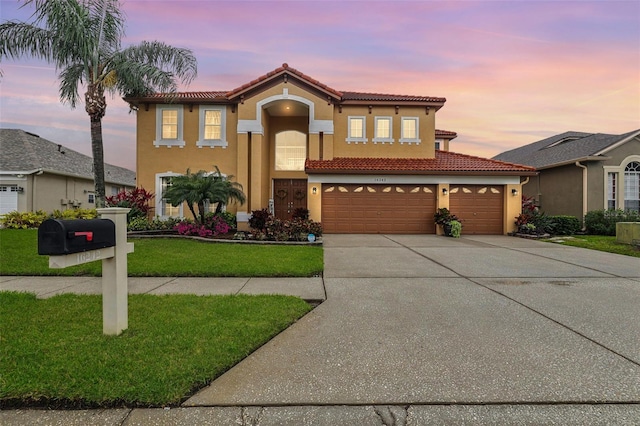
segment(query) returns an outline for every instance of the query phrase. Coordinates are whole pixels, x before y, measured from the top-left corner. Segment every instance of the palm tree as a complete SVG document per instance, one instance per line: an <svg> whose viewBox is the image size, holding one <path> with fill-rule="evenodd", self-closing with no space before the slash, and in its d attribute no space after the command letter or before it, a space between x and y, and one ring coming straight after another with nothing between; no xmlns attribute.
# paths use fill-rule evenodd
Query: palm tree
<svg viewBox="0 0 640 426"><path fill-rule="evenodd" d="M157 41L145 42L122 49L121 42L124 35L124 17L118 0L24 0L24 5L35 4L33 23L9 21L0 25L0 60L7 58L17 59L23 56L30 56L44 60L55 65L59 73L60 86L59 91L61 101L75 108L80 99L78 86L86 86L84 97L86 110L90 119L96 198L96 207L103 207L105 200L104 165L102 127L102 121L107 107L105 92L127 96L143 96L152 92L175 93L177 89L176 78L187 85L197 74L197 64L191 50L173 47Z"/></svg>
<svg viewBox="0 0 640 426"><path fill-rule="evenodd" d="M236 202L242 204L244 204L246 200L242 185L237 182L230 181L235 177L233 175L223 176L218 167L214 165L216 172L211 174L215 184L212 198L208 199L212 203L216 203L216 214L221 213L223 208L230 202Z"/></svg>
<svg viewBox="0 0 640 426"><path fill-rule="evenodd" d="M206 212L206 202L213 203L217 203L216 209L216 213L220 213L223 207L228 204L230 200L243 204L246 198L239 183L230 181L231 176L226 177L222 175L218 167L215 166L216 172L211 173L201 170L192 174L188 168L185 175L175 176L171 179L171 186L164 192L163 197L174 206L180 205L181 203L186 202L188 207L196 221L204 225ZM197 214L194 206L197 206Z"/></svg>

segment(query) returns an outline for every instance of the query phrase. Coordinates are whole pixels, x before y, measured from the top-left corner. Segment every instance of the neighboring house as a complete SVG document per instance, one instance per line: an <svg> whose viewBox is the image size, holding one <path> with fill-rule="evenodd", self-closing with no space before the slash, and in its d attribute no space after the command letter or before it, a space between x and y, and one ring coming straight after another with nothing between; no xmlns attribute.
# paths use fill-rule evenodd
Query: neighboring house
<svg viewBox="0 0 640 426"><path fill-rule="evenodd" d="M16 211L25 212L43 210L50 213L56 210L63 210L77 208L95 208L95 195L92 158L40 137L34 134L17 129L0 129L0 214ZM105 164L106 195L110 196L125 188L136 188L135 172L121 167Z"/></svg>
<svg viewBox="0 0 640 426"><path fill-rule="evenodd" d="M445 103L445 98L338 91L285 64L278 68L234 90L178 93L168 101L164 93L141 98L124 98L137 112L137 173L139 186L156 193L156 214L163 216L183 216L184 206L173 207L162 199L162 194L175 174L201 170L213 171L215 165L243 186L248 201L242 206L229 206L237 215L240 229L246 228L252 209L270 208L279 218L289 217L296 207L308 208L312 219L322 222L325 233L436 233L433 216L438 207L448 207L464 221L463 233L503 234L514 229L514 218L521 212L520 192L523 177L534 175L535 171L528 167L449 152L449 143L457 133L435 130L435 114Z"/></svg>
<svg viewBox="0 0 640 426"><path fill-rule="evenodd" d="M576 132L567 132L497 155L494 159L527 165L536 168L539 172L538 176L531 178L523 188L523 194L534 198L543 211L552 215L572 215L581 219L588 211L606 209L622 209L640 211L640 129L621 135L599 134Z"/></svg>

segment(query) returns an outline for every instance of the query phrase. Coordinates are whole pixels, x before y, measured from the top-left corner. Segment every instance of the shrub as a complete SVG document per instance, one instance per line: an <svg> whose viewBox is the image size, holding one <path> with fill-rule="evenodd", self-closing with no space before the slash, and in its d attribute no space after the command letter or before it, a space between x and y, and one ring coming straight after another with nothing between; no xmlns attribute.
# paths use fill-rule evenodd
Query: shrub
<svg viewBox="0 0 640 426"><path fill-rule="evenodd" d="M154 196L154 194L145 190L144 188L133 188L135 189L119 191L116 195L105 198L106 206L109 207L121 207L130 208L131 210L128 214L128 222L135 218L142 217L147 217L151 210L151 206L150 203Z"/></svg>
<svg viewBox="0 0 640 426"><path fill-rule="evenodd" d="M549 218L552 224L552 233L555 235L572 235L576 233L580 230L580 222L578 218L574 216L560 215L550 216Z"/></svg>
<svg viewBox="0 0 640 426"><path fill-rule="evenodd" d="M182 221L182 219L174 218L160 219L162 218L157 217L151 220L145 217L137 217L139 218L134 218L128 223L127 227L128 231L163 231L174 230L175 226Z"/></svg>
<svg viewBox="0 0 640 426"><path fill-rule="evenodd" d="M212 235L216 236L221 234L225 234L229 232L231 228L224 218L220 214L210 213L205 214L205 220L204 227L212 231Z"/></svg>
<svg viewBox="0 0 640 426"><path fill-rule="evenodd" d="M273 217L266 208L262 208L264 209L252 211L251 219L249 217L248 223L250 228L256 230L264 230L266 226L267 221Z"/></svg>
<svg viewBox="0 0 640 426"><path fill-rule="evenodd" d="M236 229L237 227L237 219L235 214L228 212L222 212L217 214L219 216L228 224L231 229Z"/></svg>
<svg viewBox="0 0 640 426"><path fill-rule="evenodd" d="M616 223L621 222L636 222L640 221L640 215L634 211L624 211L620 209L612 210L596 210L588 212L585 216L585 228L589 234L614 236L616 233Z"/></svg>
<svg viewBox="0 0 640 426"><path fill-rule="evenodd" d="M196 224L190 221L185 220L181 222L176 225L175 230L181 235L190 235L204 237L212 236L213 232L204 225Z"/></svg>
<svg viewBox="0 0 640 426"><path fill-rule="evenodd" d="M80 208L76 209L69 209L61 211L55 209L51 216L56 219L68 220L81 219L93 219L97 217L97 213L96 209L85 209Z"/></svg>
<svg viewBox="0 0 640 426"><path fill-rule="evenodd" d="M292 219L301 219L305 220L309 219L309 210L306 208L299 207L295 209L294 210L292 214Z"/></svg>
<svg viewBox="0 0 640 426"><path fill-rule="evenodd" d="M0 223L6 228L11 229L22 229L37 228L48 217L47 213L41 210L34 212L22 212L14 211L7 213L0 219Z"/></svg>

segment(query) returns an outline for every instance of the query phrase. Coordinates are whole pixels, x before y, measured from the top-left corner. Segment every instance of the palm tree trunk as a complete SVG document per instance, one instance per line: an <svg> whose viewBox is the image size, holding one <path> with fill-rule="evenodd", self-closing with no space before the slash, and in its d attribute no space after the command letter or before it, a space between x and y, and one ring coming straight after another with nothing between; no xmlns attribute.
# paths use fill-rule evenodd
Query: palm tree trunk
<svg viewBox="0 0 640 426"><path fill-rule="evenodd" d="M93 165L95 188L95 199L97 208L101 208L105 206L105 184L104 161L102 126L101 122L106 110L106 100L104 96L104 91L100 86L93 84L89 84L85 96L85 109L89 115L91 124L91 139L93 158Z"/></svg>
<svg viewBox="0 0 640 426"><path fill-rule="evenodd" d="M105 182L103 145L101 120L96 120L98 121L91 120L91 139L93 158L93 164L95 187L95 194L96 208L101 208L105 206Z"/></svg>

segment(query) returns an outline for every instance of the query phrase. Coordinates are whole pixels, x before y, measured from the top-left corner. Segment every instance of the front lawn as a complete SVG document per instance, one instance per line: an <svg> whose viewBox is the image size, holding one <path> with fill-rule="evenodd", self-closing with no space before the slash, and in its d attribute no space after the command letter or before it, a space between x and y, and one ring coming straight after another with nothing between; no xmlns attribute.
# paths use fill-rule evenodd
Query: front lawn
<svg viewBox="0 0 640 426"><path fill-rule="evenodd" d="M308 277L320 274L323 270L323 250L320 246L214 243L175 238L142 238L128 240L134 243L135 251L128 255L128 276L187 276L210 277ZM48 256L38 256L37 251L37 229L22 230L0 229L0 250L2 257L0 264L0 275L63 275L68 276L83 275L100 276L102 262L98 261L63 269L50 269L48 265Z"/></svg>
<svg viewBox="0 0 640 426"><path fill-rule="evenodd" d="M618 243L615 236L587 235L577 235L570 237L557 237L550 241L561 244L566 245L619 254L636 257L640 257L640 250L631 245Z"/></svg>
<svg viewBox="0 0 640 426"><path fill-rule="evenodd" d="M38 299L30 293L0 292L0 372L0 407L33 405L70 408L93 407L176 405L210 382L308 312L312 308L300 299L288 296L211 296L173 295L167 296L129 295L129 328L119 336L102 335L102 308L100 296L64 294L47 299Z"/></svg>

